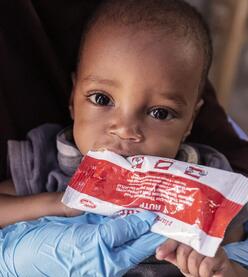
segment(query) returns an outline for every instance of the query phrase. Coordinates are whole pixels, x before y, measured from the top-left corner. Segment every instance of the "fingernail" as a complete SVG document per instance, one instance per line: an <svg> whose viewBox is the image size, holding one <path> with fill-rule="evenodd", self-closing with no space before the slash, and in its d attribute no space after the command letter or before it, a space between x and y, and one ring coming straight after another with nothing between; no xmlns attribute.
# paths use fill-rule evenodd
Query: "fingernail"
<svg viewBox="0 0 248 277"><path fill-rule="evenodd" d="M161 251L161 247L159 246L156 250L156 254L160 252Z"/></svg>
<svg viewBox="0 0 248 277"><path fill-rule="evenodd" d="M163 260L164 259L162 251L158 250L157 252L156 250L156 259L161 260Z"/></svg>

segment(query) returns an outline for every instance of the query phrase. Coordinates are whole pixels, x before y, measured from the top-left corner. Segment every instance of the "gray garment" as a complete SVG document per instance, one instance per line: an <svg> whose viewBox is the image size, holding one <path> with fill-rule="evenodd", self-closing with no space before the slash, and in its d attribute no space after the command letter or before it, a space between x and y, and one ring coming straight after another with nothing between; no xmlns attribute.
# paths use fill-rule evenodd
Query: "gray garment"
<svg viewBox="0 0 248 277"><path fill-rule="evenodd" d="M61 170L58 164L57 160L56 137L61 128L61 126L53 124L45 124L37 128L33 129L28 133L25 141L8 141L8 157L11 175L16 189L17 195L25 195L34 194L46 191L50 192L55 191L63 191L71 177Z"/></svg>

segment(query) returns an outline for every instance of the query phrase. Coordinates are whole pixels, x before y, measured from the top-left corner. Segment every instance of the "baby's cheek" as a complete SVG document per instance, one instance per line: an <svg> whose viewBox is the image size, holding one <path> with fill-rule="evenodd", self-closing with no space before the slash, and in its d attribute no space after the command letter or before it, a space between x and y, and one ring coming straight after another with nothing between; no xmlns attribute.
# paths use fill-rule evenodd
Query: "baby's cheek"
<svg viewBox="0 0 248 277"><path fill-rule="evenodd" d="M81 130L74 129L73 135L75 143L77 147L81 153L81 154L85 155L91 148L92 138L91 138L83 131L79 131Z"/></svg>
<svg viewBox="0 0 248 277"><path fill-rule="evenodd" d="M176 140L166 140L166 138L162 141L159 140L153 144L157 149L156 152L157 152L156 155L159 156L175 159L176 156L178 152L180 147L180 143Z"/></svg>

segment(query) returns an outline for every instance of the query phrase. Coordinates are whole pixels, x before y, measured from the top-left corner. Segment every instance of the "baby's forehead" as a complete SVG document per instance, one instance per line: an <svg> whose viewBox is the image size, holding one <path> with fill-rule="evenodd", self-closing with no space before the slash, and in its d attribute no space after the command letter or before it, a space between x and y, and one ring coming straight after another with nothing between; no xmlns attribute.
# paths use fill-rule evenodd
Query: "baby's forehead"
<svg viewBox="0 0 248 277"><path fill-rule="evenodd" d="M140 57L146 60L150 57L156 57L151 61L151 65L158 63L162 58L164 63L170 62L171 64L176 63L180 60L187 66L189 60L192 62L198 60L203 60L203 52L195 45L194 41L183 36L177 36L176 34L167 32L162 29L145 29L134 26L128 26L108 24L106 25L94 26L85 38L85 46L82 51L83 60L86 59L88 54L103 56L106 52L108 53L112 51L113 56L117 54L120 59L120 56L125 55L129 58L133 58L129 55L133 55L135 58ZM159 60L155 59L159 57Z"/></svg>
<svg viewBox="0 0 248 277"><path fill-rule="evenodd" d="M123 26L102 26L96 32L93 28L85 42L84 54L82 55L81 74L85 81L97 84L104 85L114 84L113 86L117 87L125 86L128 82L137 84L139 90L146 91L145 95L149 97L159 92L158 97L161 93L165 92L169 98L173 98L177 95L178 91L182 91L191 85L189 81L196 72L202 71L199 68L202 64L191 45L183 39L178 39L170 35L163 35L163 33L140 29L137 30ZM196 81L199 84L199 75Z"/></svg>
<svg viewBox="0 0 248 277"><path fill-rule="evenodd" d="M94 47L98 48L100 43L104 43L106 39L110 40L110 36L112 33L111 39L113 44L122 39L124 43L128 41L130 47L148 49L153 49L155 45L162 50L166 48L172 47L179 51L183 52L187 47L187 51L190 46L192 54L202 52L196 43L194 39L188 36L183 36L174 32L169 32L163 28L143 28L139 26L134 25L128 26L117 24L115 25L111 23L103 25L101 24L96 24L86 35L84 40L84 44L88 45L90 42L90 46L94 51ZM96 41L97 42L92 44L92 41ZM84 49L82 47L82 52ZM195 52L192 51L195 50Z"/></svg>
<svg viewBox="0 0 248 277"><path fill-rule="evenodd" d="M103 3L93 16L89 22L86 29L85 36L91 29L100 30L103 26L114 27L127 27L131 30L137 31L151 31L173 36L179 38L185 38L193 41L198 44L201 48L206 46L206 40L206 36L208 36L204 21L197 10L184 1L180 0L153 0L155 1L147 0L138 1L128 0L123 1L121 0L111 0L107 1L103 1Z"/></svg>
<svg viewBox="0 0 248 277"><path fill-rule="evenodd" d="M81 48L81 52L79 56L79 62L82 58L85 59L88 53L93 53L102 50L101 46L108 42L109 46L109 51L111 51L112 45L116 45L119 43L121 49L126 44L126 49L134 52L138 55L145 51L149 54L154 51L163 53L165 51L171 51L171 55L176 61L180 58L187 58L204 60L204 56L202 48L199 48L194 39L189 36L186 36L176 32L171 32L161 27L155 27L145 28L142 26L135 24L128 25L118 24L114 24L110 21L103 24L98 22L86 33L84 40L84 47ZM123 51L119 51L119 55L123 55Z"/></svg>
<svg viewBox="0 0 248 277"><path fill-rule="evenodd" d="M83 53L84 43L89 40L90 35L99 36L103 26L110 28L111 26L118 27L128 26L130 29L134 27L135 33L138 29L140 32L150 30L161 34L160 39L170 35L176 39L192 44L191 55L198 53L200 53L203 61L202 80L201 88L204 85L211 61L212 57L212 52L211 39L209 35L208 29L202 17L193 7L183 0L153 0L155 1L147 0L138 1L128 0L109 0L102 2L87 25L82 38L78 61L80 61ZM167 45L160 45L161 49ZM182 44L179 53L183 50ZM192 49L198 49L194 53ZM102 35L100 39L104 39Z"/></svg>
<svg viewBox="0 0 248 277"><path fill-rule="evenodd" d="M203 51L196 45L194 41L184 36L179 36L173 33L169 33L160 28L153 29L135 28L135 26L126 26L109 24L109 25L96 26L89 32L88 37L85 42L90 50L91 55L95 56L97 52L99 56L105 56L105 52L99 53L103 48L104 44L108 41L108 45L104 48L109 52L114 48L118 50L111 53L119 56L118 62L120 67L129 59L136 60L138 56L142 60L139 65L139 70L143 70L143 67L153 69L153 74L148 73L145 78L148 80L152 78L160 81L154 82L159 88L163 85L162 80L165 84L165 89L167 85L167 79L171 79L173 84L175 83L182 86L181 90L183 91L184 83L187 78L192 80L192 75L196 75L196 67L197 69L197 75L193 77L195 78L199 88L204 64L204 58ZM158 71L154 64L162 63L161 69ZM87 59L88 50L82 55L84 56L83 60ZM188 90L185 90L185 96L190 97L186 92ZM111 56L106 55L106 60L109 56L111 61ZM125 46L126 51L122 51ZM130 66L127 70L131 70Z"/></svg>

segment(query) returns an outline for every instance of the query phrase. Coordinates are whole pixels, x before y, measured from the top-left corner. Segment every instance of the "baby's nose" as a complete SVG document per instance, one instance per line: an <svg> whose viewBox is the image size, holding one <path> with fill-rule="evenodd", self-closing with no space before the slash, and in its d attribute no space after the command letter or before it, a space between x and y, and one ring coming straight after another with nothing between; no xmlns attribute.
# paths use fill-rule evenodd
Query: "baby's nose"
<svg viewBox="0 0 248 277"><path fill-rule="evenodd" d="M137 121L133 119L133 120L123 118L119 118L110 124L109 130L109 134L116 136L123 140L127 140L131 142L141 142L144 138L144 136L141 130Z"/></svg>

